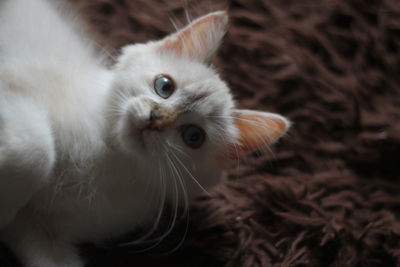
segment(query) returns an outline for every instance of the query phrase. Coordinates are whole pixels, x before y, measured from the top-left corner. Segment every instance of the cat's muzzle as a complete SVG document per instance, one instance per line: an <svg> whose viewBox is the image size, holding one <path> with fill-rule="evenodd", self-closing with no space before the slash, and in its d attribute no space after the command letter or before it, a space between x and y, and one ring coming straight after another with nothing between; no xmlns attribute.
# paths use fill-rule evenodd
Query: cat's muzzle
<svg viewBox="0 0 400 267"><path fill-rule="evenodd" d="M169 108L163 108L159 106L157 106L152 109L150 113L148 122L145 125L144 130L152 130L161 131L168 127L175 122L178 117L181 114L177 111L173 110Z"/></svg>

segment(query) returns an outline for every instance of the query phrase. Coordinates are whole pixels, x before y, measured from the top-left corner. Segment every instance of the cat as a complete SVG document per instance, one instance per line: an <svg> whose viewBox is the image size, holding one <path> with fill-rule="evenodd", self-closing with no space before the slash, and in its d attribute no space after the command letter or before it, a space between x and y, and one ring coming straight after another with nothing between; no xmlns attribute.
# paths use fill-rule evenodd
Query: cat
<svg viewBox="0 0 400 267"><path fill-rule="evenodd" d="M235 158L263 148L285 134L291 123L283 116L262 111L237 109L228 86L220 78L212 64L212 60L226 31L229 17L225 11L212 12L193 21L185 27L160 40L124 46L114 65L109 67L107 56L97 50L95 45L85 34L73 13L63 9L59 2L42 0L7 0L0 3L0 227L0 240L9 246L25 267L81 267L85 265L74 245L81 242L96 242L123 235L138 226L155 224L165 203L170 203L174 207L184 204L205 188L223 181L224 171Z"/></svg>

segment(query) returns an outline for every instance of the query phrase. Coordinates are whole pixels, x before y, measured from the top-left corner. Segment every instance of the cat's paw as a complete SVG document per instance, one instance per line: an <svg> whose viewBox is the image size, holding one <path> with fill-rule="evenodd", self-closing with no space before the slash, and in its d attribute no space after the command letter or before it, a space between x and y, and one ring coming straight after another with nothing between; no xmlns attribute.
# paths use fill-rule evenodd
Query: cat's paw
<svg viewBox="0 0 400 267"><path fill-rule="evenodd" d="M123 108L123 111L121 112L121 116L118 120L114 129L116 139L118 147L129 154L131 154L135 151L144 147L143 139L143 135L144 131L148 125L151 118L151 112L156 104L156 102L148 97L144 96L138 96L130 99Z"/></svg>
<svg viewBox="0 0 400 267"><path fill-rule="evenodd" d="M154 107L156 103L152 100L147 97L143 96L133 98L131 101L130 100L126 108L127 112L127 118L126 118L131 124L130 126L135 128L139 130L142 130L147 124L150 119L151 115L151 112Z"/></svg>

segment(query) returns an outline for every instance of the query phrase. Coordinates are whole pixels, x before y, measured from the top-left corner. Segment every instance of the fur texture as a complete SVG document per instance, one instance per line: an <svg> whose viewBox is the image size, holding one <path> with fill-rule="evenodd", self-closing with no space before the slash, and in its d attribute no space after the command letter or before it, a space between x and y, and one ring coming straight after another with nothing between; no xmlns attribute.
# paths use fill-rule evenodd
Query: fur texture
<svg viewBox="0 0 400 267"><path fill-rule="evenodd" d="M281 116L264 112L247 111L235 109L232 97L227 86L209 63L224 34L228 18L225 12L211 13L194 21L183 29L159 41L126 46L113 67L107 68L105 56L96 52L91 41L85 38L72 14L66 14L65 10L44 0L15 0L3 2L0 7L0 56L2 60L0 78L0 213L1 239L9 245L26 266L44 267L61 266L79 267L84 266L73 244L80 242L96 242L121 235L142 224L156 225L166 203L172 205L175 217L180 206L187 207L187 201L201 189L220 182L225 164L221 164L221 157L232 152L247 153L273 142L287 130L289 123ZM171 76L174 91L167 97L162 97L155 89L155 79L161 75ZM204 143L195 148L188 146L185 129L194 125L204 133ZM161 126L150 128L156 122Z"/></svg>

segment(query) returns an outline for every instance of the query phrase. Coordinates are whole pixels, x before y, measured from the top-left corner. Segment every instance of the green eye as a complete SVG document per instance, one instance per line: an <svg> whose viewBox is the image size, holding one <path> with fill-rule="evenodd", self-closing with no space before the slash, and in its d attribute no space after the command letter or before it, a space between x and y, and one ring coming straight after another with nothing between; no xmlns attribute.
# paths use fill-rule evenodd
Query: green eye
<svg viewBox="0 0 400 267"><path fill-rule="evenodd" d="M200 148L203 144L205 140L206 135L203 129L195 125L187 125L183 126L182 137L183 140L186 145L193 149L195 149Z"/></svg>
<svg viewBox="0 0 400 267"><path fill-rule="evenodd" d="M157 76L154 81L154 88L156 93L161 97L165 99L171 96L173 93L175 89L175 85L173 79L169 76L165 74L163 74Z"/></svg>

